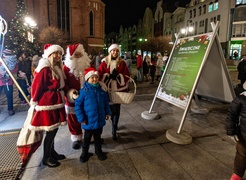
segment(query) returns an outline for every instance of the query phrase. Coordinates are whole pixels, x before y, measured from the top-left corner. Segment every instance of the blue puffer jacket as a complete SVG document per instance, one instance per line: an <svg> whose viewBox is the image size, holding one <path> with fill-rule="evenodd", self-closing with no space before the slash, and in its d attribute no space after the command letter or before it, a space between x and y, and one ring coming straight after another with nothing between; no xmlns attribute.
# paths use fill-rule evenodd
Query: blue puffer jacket
<svg viewBox="0 0 246 180"><path fill-rule="evenodd" d="M100 85L98 87L94 87L90 84L86 81L83 87L80 91L79 93L79 97L75 100L75 112L79 123L86 121L86 125L82 124L82 128L85 130L92 130L96 129L101 128L106 124L105 117L106 119L106 115L111 115L109 104L108 95L105 91L103 91Z"/></svg>

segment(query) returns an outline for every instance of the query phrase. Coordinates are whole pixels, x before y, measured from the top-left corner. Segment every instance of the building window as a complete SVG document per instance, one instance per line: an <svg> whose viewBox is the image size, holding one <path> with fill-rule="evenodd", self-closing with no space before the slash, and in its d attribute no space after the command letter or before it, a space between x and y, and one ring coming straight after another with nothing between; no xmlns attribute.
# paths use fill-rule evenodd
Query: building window
<svg viewBox="0 0 246 180"><path fill-rule="evenodd" d="M246 0L236 0L236 5L241 4L246 4Z"/></svg>
<svg viewBox="0 0 246 180"><path fill-rule="evenodd" d="M90 11L89 18L89 27L90 29L89 30L90 34L88 35L93 36L94 36L94 15L92 11Z"/></svg>
<svg viewBox="0 0 246 180"><path fill-rule="evenodd" d="M70 16L69 8L70 4L69 6L69 1L65 0L57 0L57 11L58 23L58 27L64 31L64 32L69 33L70 31L70 20L69 16Z"/></svg>
<svg viewBox="0 0 246 180"><path fill-rule="evenodd" d="M192 10L189 11L190 14L190 18L192 18Z"/></svg>
<svg viewBox="0 0 246 180"><path fill-rule="evenodd" d="M206 5L203 5L203 14L206 14Z"/></svg>
<svg viewBox="0 0 246 180"><path fill-rule="evenodd" d="M198 9L199 13L198 11L199 15L198 13L199 17L202 13L202 8L201 5Z"/></svg>
<svg viewBox="0 0 246 180"><path fill-rule="evenodd" d="M203 20L199 22L199 27L204 27L204 20Z"/></svg>
<svg viewBox="0 0 246 180"><path fill-rule="evenodd" d="M196 9L193 9L193 16L196 17Z"/></svg>
<svg viewBox="0 0 246 180"><path fill-rule="evenodd" d="M211 2L209 3L208 12L212 12L213 10L213 3Z"/></svg>
<svg viewBox="0 0 246 180"><path fill-rule="evenodd" d="M215 0L214 5L214 10L218 10L219 5L218 0Z"/></svg>

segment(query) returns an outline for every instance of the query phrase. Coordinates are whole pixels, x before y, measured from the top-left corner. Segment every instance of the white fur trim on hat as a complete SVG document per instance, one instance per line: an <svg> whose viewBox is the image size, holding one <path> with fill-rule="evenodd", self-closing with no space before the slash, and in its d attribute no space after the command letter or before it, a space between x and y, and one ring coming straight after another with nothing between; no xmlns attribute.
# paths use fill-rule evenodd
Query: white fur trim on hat
<svg viewBox="0 0 246 180"><path fill-rule="evenodd" d="M98 72L96 71L88 71L90 72L86 73L85 78L86 82L92 75L94 75L98 76Z"/></svg>
<svg viewBox="0 0 246 180"><path fill-rule="evenodd" d="M61 51L63 56L64 52L64 51L62 47L58 45L55 44L48 47L48 48L44 50L43 58L48 58L51 54L55 52L60 51Z"/></svg>
<svg viewBox="0 0 246 180"><path fill-rule="evenodd" d="M113 44L108 48L108 52L109 52L114 49L116 48L116 49L120 50L119 47L119 45L117 44Z"/></svg>

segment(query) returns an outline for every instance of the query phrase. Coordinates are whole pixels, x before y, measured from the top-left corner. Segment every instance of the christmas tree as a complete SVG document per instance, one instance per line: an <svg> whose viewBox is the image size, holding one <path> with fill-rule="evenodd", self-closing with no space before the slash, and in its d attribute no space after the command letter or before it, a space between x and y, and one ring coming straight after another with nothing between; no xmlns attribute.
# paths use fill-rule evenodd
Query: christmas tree
<svg viewBox="0 0 246 180"><path fill-rule="evenodd" d="M32 22L33 24L30 23L30 18L28 19L28 15L24 1L25 0L17 0L16 13L14 17L11 22L9 29L6 35L6 48L12 50L14 54L19 55L25 50L28 54L32 56L36 54L40 54L40 48L35 38L34 33L35 29L34 28L36 24L35 25L33 20ZM27 22L29 19L28 23Z"/></svg>

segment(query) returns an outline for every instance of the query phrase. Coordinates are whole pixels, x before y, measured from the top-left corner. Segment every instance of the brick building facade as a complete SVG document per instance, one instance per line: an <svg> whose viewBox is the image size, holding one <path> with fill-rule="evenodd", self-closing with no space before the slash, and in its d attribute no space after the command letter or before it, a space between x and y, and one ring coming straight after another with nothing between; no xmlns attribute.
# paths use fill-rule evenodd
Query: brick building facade
<svg viewBox="0 0 246 180"><path fill-rule="evenodd" d="M25 2L28 14L33 17L37 23L38 31L42 31L42 29L48 26L53 26L57 27L65 32L69 34L68 44L73 43L82 43L89 54L94 52L98 52L103 49L104 45L105 19L105 4L99 0L35 0L24 0ZM16 6L16 1L14 0L11 1L7 0L1 0L0 5L0 15L10 24L11 21L15 14Z"/></svg>

